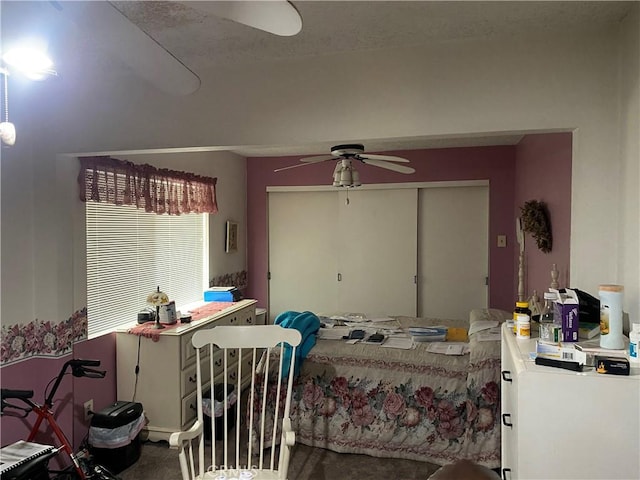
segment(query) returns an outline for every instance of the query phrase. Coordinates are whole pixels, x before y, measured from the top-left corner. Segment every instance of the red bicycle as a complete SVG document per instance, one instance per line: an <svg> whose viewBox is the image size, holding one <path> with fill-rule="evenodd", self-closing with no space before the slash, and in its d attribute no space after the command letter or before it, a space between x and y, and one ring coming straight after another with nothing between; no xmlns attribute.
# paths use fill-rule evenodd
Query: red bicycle
<svg viewBox="0 0 640 480"><path fill-rule="evenodd" d="M52 453L64 452L73 464L63 471L48 470L50 474L54 474L56 478L60 479L69 477L82 480L113 480L118 478L102 466L91 462L75 453L69 441L56 421L53 411L53 400L59 386L68 369L71 369L71 374L75 377L104 378L106 371L89 368L100 366L100 360L71 359L65 363L56 378L51 380L55 382L48 395L45 388L45 399L43 404L39 404L31 400L34 394L33 390L25 390L1 389L1 414L23 418L27 417L31 412L35 412L37 417L30 431L27 442L33 442L44 421L55 435L58 445ZM19 400L27 406L15 405L6 400ZM40 460L48 462L51 456L45 456ZM33 465L25 465L24 469L33 468ZM25 478L31 478L28 472ZM5 409L10 409L6 413Z"/></svg>

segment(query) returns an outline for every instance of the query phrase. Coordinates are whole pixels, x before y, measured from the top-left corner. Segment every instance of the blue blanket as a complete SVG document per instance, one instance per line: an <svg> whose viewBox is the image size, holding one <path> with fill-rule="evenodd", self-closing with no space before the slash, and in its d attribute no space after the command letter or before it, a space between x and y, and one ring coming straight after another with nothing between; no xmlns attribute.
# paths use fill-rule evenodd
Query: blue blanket
<svg viewBox="0 0 640 480"><path fill-rule="evenodd" d="M302 362L316 342L316 334L320 327L320 320L316 315L308 311L303 312L285 311L278 315L274 320L274 324L287 328L294 328L300 331L302 338L301 343L297 348L294 369L294 377L299 374ZM284 347L283 375L288 376L291 357L292 347L287 344Z"/></svg>

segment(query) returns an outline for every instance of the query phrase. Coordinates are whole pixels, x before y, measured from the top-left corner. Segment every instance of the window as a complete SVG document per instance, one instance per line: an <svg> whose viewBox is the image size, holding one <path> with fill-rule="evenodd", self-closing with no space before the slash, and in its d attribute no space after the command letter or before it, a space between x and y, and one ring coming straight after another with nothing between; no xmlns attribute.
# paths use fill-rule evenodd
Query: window
<svg viewBox="0 0 640 480"><path fill-rule="evenodd" d="M198 213L175 215L148 213L131 205L115 205L87 200L86 207L87 295L88 325L88 337L93 338L112 331L116 327L136 320L138 312L147 307L146 296L159 286L175 302L177 307L202 300L203 292L208 286L208 214Z"/></svg>

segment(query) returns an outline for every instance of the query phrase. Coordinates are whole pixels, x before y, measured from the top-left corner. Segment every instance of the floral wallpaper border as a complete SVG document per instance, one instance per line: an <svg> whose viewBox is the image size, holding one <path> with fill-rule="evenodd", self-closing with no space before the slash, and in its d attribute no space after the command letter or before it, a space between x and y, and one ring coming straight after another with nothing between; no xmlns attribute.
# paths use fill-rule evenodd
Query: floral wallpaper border
<svg viewBox="0 0 640 480"><path fill-rule="evenodd" d="M34 357L59 357L71 352L74 343L87 339L87 311L86 307L73 313L69 318L58 323L36 319L26 324L2 325L1 329L0 350L0 365L4 366Z"/></svg>
<svg viewBox="0 0 640 480"><path fill-rule="evenodd" d="M234 286L240 289L246 288L248 284L247 280L248 278L248 272L245 270L236 272L233 273L223 274L212 278L209 283L209 287L218 286Z"/></svg>
<svg viewBox="0 0 640 480"><path fill-rule="evenodd" d="M36 319L28 323L9 325L2 325L0 332L0 366L5 366L35 357L59 357L71 352L73 344L88 339L87 311L85 307L73 313L68 319L57 323L52 321ZM210 280L210 286L235 286L240 289L247 288L248 271L244 270L215 277Z"/></svg>

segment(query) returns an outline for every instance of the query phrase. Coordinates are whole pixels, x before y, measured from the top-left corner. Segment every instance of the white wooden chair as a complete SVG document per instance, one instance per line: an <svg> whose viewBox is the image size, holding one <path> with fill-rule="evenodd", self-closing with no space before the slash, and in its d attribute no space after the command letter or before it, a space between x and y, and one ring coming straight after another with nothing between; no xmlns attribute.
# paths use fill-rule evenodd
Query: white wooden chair
<svg viewBox="0 0 640 480"><path fill-rule="evenodd" d="M182 480L211 479L240 480L253 479L286 480L291 450L296 441L289 416L296 348L301 343L301 334L298 330L275 325L221 326L195 332L191 341L196 350L197 380L197 420L188 431L172 433L169 440L170 447L178 449ZM223 411L217 419L213 413L216 404L215 391L221 384L223 393L218 406ZM208 398L211 403L211 415L205 418L202 402ZM205 421L211 424L212 440L205 442ZM270 399L275 402L275 408L267 408L267 397L271 387ZM276 418L266 418L264 412L273 412ZM254 404L263 414L254 415ZM235 409L232 404L235 391ZM244 399L246 408L241 407ZM243 395L243 388L249 388ZM235 420L235 433L232 427Z"/></svg>

